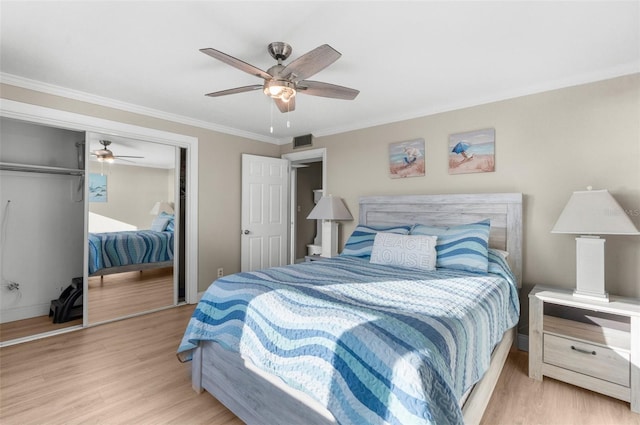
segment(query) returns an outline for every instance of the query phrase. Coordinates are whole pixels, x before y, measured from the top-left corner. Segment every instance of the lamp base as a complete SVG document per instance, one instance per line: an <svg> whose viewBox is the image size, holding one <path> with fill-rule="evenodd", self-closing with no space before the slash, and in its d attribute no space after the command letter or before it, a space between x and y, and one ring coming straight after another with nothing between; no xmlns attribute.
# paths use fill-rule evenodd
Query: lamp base
<svg viewBox="0 0 640 425"><path fill-rule="evenodd" d="M334 221L330 220L322 220L322 243L321 256L325 258L330 258L338 255L338 223Z"/></svg>
<svg viewBox="0 0 640 425"><path fill-rule="evenodd" d="M582 236L576 238L576 288L574 292L574 296L604 302L608 302L608 295L605 289L605 258L604 253L605 239L592 236Z"/></svg>
<svg viewBox="0 0 640 425"><path fill-rule="evenodd" d="M574 290L573 295L575 297L587 299L595 301L605 302L609 302L609 296L607 292L602 293L604 294L597 293L593 293L581 291L577 290Z"/></svg>

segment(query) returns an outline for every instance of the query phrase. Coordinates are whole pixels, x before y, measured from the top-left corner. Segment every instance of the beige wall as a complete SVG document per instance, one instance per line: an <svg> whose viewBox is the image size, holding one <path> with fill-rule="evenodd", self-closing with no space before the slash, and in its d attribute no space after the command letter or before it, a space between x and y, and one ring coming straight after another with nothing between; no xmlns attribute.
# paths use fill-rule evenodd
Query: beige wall
<svg viewBox="0 0 640 425"><path fill-rule="evenodd" d="M198 285L199 291L204 291L216 277L217 267L224 267L226 275L240 270L240 253L241 153L269 156L279 156L279 146L182 124L56 96L3 84L0 88L1 97L13 100L145 127L196 137L199 141L199 223L198 245L199 249L199 274Z"/></svg>
<svg viewBox="0 0 640 425"><path fill-rule="evenodd" d="M365 195L506 192L522 192L524 196L524 295L535 284L550 284L571 288L575 286L575 241L573 235L550 234L550 230L574 190L583 190L588 186L608 189L628 212L636 226L640 229L640 74L553 91L351 132L314 139L314 148L327 147L327 193L343 197L354 216L358 213L358 197ZM491 173L458 175L448 175L447 144L449 134L492 127L496 132L496 171ZM613 294L640 297L640 236L607 236L606 263L607 290ZM392 180L388 175L388 143L424 137L426 146L426 176ZM357 220L343 225L341 245L356 225Z"/></svg>
<svg viewBox="0 0 640 425"><path fill-rule="evenodd" d="M550 235L550 230L572 192L589 186L609 189L628 212L636 225L640 228L640 74L606 81L548 92L341 134L314 139L314 148L327 147L327 193L344 197L352 214L358 215L358 196L380 194L476 193L483 192L522 192L524 196L524 295L533 284L544 283L572 288L575 280L575 242L572 235ZM15 100L196 137L199 141L200 161L199 190L199 290L203 290L214 280L217 267L224 267L227 274L240 270L240 207L241 153L275 156L291 151L288 145L282 147L185 125L14 87L2 85L2 97ZM449 175L447 168L447 141L449 134L490 127L496 129L496 172L483 174ZM640 297L640 237L608 236L606 249L607 288L611 293ZM388 143L424 137L426 144L426 176L403 179L390 179L388 175ZM356 221L343 225L342 239L352 231Z"/></svg>
<svg viewBox="0 0 640 425"><path fill-rule="evenodd" d="M107 177L107 202L89 202L89 208L91 212L133 225L140 229L149 229L155 216L151 215L150 211L157 201L173 201L174 169L167 169L135 166L131 165L112 164L104 165L90 160L89 165L90 173L100 174L104 172Z"/></svg>

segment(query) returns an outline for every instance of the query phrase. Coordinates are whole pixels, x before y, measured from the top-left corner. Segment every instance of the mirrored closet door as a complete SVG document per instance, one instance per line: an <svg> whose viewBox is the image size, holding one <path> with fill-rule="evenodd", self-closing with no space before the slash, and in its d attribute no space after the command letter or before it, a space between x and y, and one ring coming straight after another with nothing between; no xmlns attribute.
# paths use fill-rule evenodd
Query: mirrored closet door
<svg viewBox="0 0 640 425"><path fill-rule="evenodd" d="M87 316L88 324L102 323L151 311L178 304L177 279L177 256L179 249L179 192L180 148L163 144L93 133L88 133L87 169L88 227L88 277L86 286Z"/></svg>

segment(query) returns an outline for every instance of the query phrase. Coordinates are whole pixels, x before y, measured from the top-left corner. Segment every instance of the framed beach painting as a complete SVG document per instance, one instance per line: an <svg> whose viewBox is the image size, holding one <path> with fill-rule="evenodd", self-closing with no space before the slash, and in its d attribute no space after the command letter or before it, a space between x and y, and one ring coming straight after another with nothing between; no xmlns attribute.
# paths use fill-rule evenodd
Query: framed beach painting
<svg viewBox="0 0 640 425"><path fill-rule="evenodd" d="M425 176L425 143L424 139L416 139L407 141L392 143L389 146L389 156L390 178L399 178Z"/></svg>
<svg viewBox="0 0 640 425"><path fill-rule="evenodd" d="M89 202L107 202L107 177L106 175L90 173L89 176Z"/></svg>
<svg viewBox="0 0 640 425"><path fill-rule="evenodd" d="M495 171L495 129L491 128L467 132L463 133L451 134L448 142L449 174L457 174L474 173L491 172Z"/></svg>

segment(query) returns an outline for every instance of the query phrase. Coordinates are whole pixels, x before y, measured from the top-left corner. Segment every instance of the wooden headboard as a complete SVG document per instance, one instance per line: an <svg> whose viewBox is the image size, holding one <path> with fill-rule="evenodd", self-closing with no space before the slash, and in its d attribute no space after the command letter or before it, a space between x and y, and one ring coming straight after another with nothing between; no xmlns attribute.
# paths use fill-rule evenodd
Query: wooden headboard
<svg viewBox="0 0 640 425"><path fill-rule="evenodd" d="M489 243L490 247L508 251L510 255L507 259L520 287L522 282L522 193L489 193L485 194L416 195L376 196L360 197L359 223L367 225L420 224L439 226L451 226L476 222L489 218L491 222L490 238Z"/></svg>

